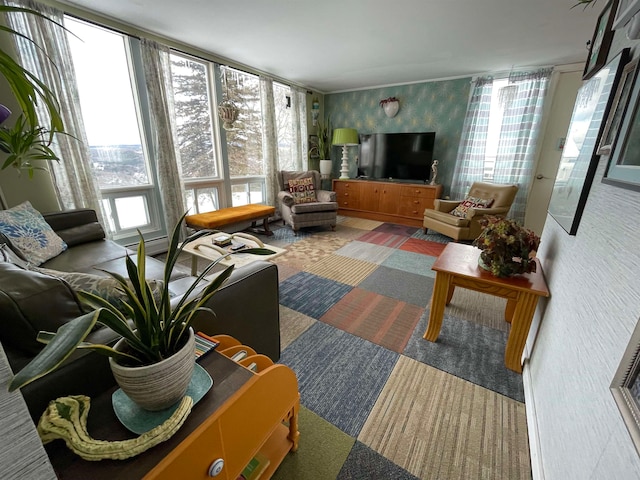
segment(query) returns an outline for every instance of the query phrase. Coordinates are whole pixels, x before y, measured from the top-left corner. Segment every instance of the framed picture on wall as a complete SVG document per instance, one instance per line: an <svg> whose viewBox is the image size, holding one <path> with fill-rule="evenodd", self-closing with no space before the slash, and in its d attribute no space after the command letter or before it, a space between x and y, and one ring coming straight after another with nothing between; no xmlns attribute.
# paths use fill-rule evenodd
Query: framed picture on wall
<svg viewBox="0 0 640 480"><path fill-rule="evenodd" d="M625 65L606 121L599 147L597 153L600 155L609 155L612 151L614 145L617 139L619 129L627 107L629 96L635 81L637 75L638 57Z"/></svg>
<svg viewBox="0 0 640 480"><path fill-rule="evenodd" d="M618 4L618 0L610 0L606 5L599 16L594 33L589 45L589 52L583 74L583 80L591 78L606 62L610 46L613 39L614 32L612 28L614 18Z"/></svg>
<svg viewBox="0 0 640 480"><path fill-rule="evenodd" d="M640 12L640 0L619 0L619 4L617 9L612 27L615 30L624 27L639 10Z"/></svg>
<svg viewBox="0 0 640 480"><path fill-rule="evenodd" d="M611 391L638 453L640 454L640 380L639 376L640 370L640 320L636 326L611 384Z"/></svg>
<svg viewBox="0 0 640 480"><path fill-rule="evenodd" d="M599 157L596 150L600 142L604 121L607 117L623 68L629 58L629 48L625 48L604 67L586 82L579 89L559 165L548 209L549 214L571 235L575 235L583 212L598 163Z"/></svg>
<svg viewBox="0 0 640 480"><path fill-rule="evenodd" d="M619 134L610 157L602 182L631 190L640 191L640 85L637 75L632 86L626 109L619 128Z"/></svg>

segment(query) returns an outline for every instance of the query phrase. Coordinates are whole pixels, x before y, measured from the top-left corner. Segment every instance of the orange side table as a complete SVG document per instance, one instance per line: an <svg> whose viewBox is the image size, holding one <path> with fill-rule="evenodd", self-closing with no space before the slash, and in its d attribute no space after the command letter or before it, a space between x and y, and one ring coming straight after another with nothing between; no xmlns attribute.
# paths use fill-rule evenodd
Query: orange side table
<svg viewBox="0 0 640 480"><path fill-rule="evenodd" d="M480 268L477 262L481 251L473 246L451 242L445 248L432 267L436 274L427 329L423 338L433 342L437 340L441 328L445 306L449 304L456 286L480 292L506 298L505 321L512 323L505 351L505 367L522 374L522 354L539 297L548 297L549 293L539 261L536 258L537 266L536 272L507 278L499 278Z"/></svg>

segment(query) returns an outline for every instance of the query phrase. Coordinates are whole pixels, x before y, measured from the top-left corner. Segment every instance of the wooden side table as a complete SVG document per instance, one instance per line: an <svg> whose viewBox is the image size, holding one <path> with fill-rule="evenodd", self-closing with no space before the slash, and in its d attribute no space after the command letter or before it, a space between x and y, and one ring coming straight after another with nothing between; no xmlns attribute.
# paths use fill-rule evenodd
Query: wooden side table
<svg viewBox="0 0 640 480"><path fill-rule="evenodd" d="M284 365L274 364L266 357L258 355L254 360L259 366L257 374L224 355L227 348L230 353L240 348L239 343L228 336L217 350L198 360L214 380L214 385L192 410L184 424L172 438L135 457L124 460L106 460L91 462L83 460L68 449L62 441L57 440L45 446L58 478L85 480L141 479L168 480L177 478L235 480L253 457L259 452L271 460L263 478L268 479L277 468L286 454L297 449L299 435L297 421L299 406L299 396L297 382L294 372ZM112 389L92 399L88 419L88 431L93 438L104 440L119 440L136 437L116 419L111 403ZM208 474L210 468L217 459L223 459L223 467L216 476Z"/></svg>
<svg viewBox="0 0 640 480"><path fill-rule="evenodd" d="M525 274L507 278L499 278L478 267L477 261L481 251L473 246L451 242L445 248L432 267L436 274L427 329L423 338L433 342L437 340L441 328L445 306L449 304L456 286L506 298L505 321L512 323L505 351L505 367L522 374L522 354L539 297L549 297L549 292L539 260L535 273Z"/></svg>

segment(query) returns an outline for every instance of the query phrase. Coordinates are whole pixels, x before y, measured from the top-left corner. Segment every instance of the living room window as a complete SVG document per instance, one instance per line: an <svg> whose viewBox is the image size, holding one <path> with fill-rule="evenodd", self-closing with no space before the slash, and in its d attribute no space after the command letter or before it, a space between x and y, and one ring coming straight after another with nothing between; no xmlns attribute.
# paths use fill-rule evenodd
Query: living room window
<svg viewBox="0 0 640 480"><path fill-rule="evenodd" d="M116 239L136 236L136 228L148 233L162 231L154 195L154 177L144 133L143 123L132 63L132 51L128 36L70 17L65 17L65 26L70 32L68 39L74 63L75 75L94 175L98 181L109 229Z"/></svg>

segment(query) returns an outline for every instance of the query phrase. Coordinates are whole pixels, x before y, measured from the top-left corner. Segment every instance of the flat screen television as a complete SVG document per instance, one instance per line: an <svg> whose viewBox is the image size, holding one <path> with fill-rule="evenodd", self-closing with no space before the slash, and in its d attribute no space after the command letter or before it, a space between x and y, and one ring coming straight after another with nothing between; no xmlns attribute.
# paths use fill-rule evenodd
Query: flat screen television
<svg viewBox="0 0 640 480"><path fill-rule="evenodd" d="M387 180L419 182L427 182L430 178L436 132L419 132L417 133L384 133L360 134L358 169L358 178L364 178L380 180Z"/></svg>

